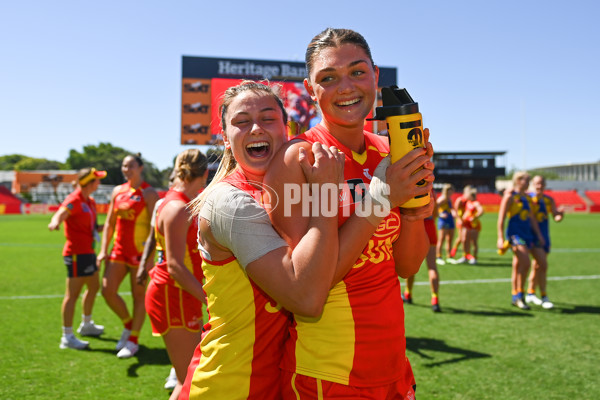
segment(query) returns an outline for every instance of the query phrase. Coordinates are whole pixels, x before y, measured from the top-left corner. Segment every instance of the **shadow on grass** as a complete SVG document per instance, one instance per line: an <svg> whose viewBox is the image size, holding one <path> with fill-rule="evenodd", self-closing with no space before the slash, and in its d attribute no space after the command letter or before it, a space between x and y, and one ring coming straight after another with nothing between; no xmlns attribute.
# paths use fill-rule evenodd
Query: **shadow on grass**
<svg viewBox="0 0 600 400"><path fill-rule="evenodd" d="M139 351L129 360L135 360L136 362L128 366L127 371L127 377L138 377L137 369L143 366L154 365L172 366L165 348L150 348L143 345L139 345ZM117 352L113 349L98 349L94 348L92 343L91 349L86 349L86 351L90 351L98 353L105 353L115 358L115 361L127 362L127 360L118 360L116 356ZM107 342L112 341L116 342L116 340L104 338L94 338L94 339Z"/></svg>
<svg viewBox="0 0 600 400"><path fill-rule="evenodd" d="M516 309L512 310L508 310L504 308L500 308L481 310L476 310L460 309L452 307L444 306L442 303L442 314L465 314L477 316L490 317L490 316L497 317L533 317L531 311L521 311ZM431 306L423 304L413 304L408 305L404 303L405 311L407 307L413 307L430 308Z"/></svg>
<svg viewBox="0 0 600 400"><path fill-rule="evenodd" d="M465 264L466 266L477 267L495 267L508 268L512 268L511 260L506 261L494 260L484 260L478 259L477 264L475 265Z"/></svg>
<svg viewBox="0 0 600 400"><path fill-rule="evenodd" d="M465 314L477 316L490 317L490 316L497 317L533 317L530 311L521 311L516 309L514 310L508 310L503 308L499 308L482 310L475 310L461 309L450 307L445 307L442 311L446 313L457 314Z"/></svg>
<svg viewBox="0 0 600 400"><path fill-rule="evenodd" d="M454 355L454 357L443 361L423 363L423 366L430 368L440 366L446 364L451 364L474 359L491 358L490 354L449 346L442 340L430 338L419 338L407 337L406 340L407 346L407 350L412 352L418 355L422 358L434 361L436 357L430 356L424 352L431 352L444 353Z"/></svg>
<svg viewBox="0 0 600 400"><path fill-rule="evenodd" d="M137 370L140 366L155 365L161 365L170 366L171 364L167 353L165 348L149 348L140 344L139 352L133 357L137 359L137 363L133 364L128 367L127 374L130 377L138 377Z"/></svg>
<svg viewBox="0 0 600 400"><path fill-rule="evenodd" d="M596 306L584 305L580 305L564 303L555 303L555 312L558 311L563 314L600 314L600 307Z"/></svg>

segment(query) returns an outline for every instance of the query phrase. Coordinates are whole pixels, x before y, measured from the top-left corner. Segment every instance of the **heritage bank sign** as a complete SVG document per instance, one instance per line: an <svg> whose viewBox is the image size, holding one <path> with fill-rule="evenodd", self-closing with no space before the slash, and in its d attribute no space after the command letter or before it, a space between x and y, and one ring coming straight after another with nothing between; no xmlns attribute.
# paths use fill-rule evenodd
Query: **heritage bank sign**
<svg viewBox="0 0 600 400"><path fill-rule="evenodd" d="M259 81L264 79L274 82L281 83L285 86L296 85L300 90L304 90L302 84L306 76L305 62L285 61L183 56L182 57L182 93L181 144L199 145L218 144L221 139L219 133L219 121L217 109L221 96L227 88L236 84L242 79L247 79ZM390 86L396 84L397 69L390 67L379 67L380 71L379 86Z"/></svg>

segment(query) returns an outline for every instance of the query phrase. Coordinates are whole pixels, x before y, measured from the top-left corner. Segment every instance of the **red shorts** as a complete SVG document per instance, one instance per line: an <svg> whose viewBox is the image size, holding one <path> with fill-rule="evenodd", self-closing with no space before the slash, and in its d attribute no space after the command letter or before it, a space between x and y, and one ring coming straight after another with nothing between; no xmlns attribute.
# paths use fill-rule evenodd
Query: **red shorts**
<svg viewBox="0 0 600 400"><path fill-rule="evenodd" d="M425 219L424 221L425 229L429 239L430 243L432 246L437 244L437 232L435 224L434 219Z"/></svg>
<svg viewBox="0 0 600 400"><path fill-rule="evenodd" d="M151 323L153 335L158 336L166 334L170 328L184 328L193 332L200 332L202 323L202 305L201 301L182 289L168 284L157 284L151 280L146 291L145 302L145 307Z"/></svg>
<svg viewBox="0 0 600 400"><path fill-rule="evenodd" d="M133 268L137 268L141 260L142 253L129 254L125 254L114 250L109 254L109 260L122 263L128 266Z"/></svg>
<svg viewBox="0 0 600 400"><path fill-rule="evenodd" d="M352 399L387 400L415 400L415 395L414 388L410 387L406 393L406 381L402 379L389 385L373 387L360 387L350 386L301 375L287 371L282 371L282 399L287 400L315 400L338 399Z"/></svg>

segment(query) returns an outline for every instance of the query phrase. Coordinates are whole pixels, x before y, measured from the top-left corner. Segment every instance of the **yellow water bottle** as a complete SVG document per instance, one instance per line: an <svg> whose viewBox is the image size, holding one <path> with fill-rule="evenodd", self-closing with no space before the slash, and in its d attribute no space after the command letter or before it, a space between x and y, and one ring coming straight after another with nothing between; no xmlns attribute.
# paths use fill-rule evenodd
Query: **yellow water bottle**
<svg viewBox="0 0 600 400"><path fill-rule="evenodd" d="M504 255L510 247L510 244L508 240L504 240L502 247L503 248L498 249L497 252L500 255Z"/></svg>
<svg viewBox="0 0 600 400"><path fill-rule="evenodd" d="M400 89L396 86L381 88L383 106L376 108L376 115L370 120L385 120L389 137L391 162L394 163L413 149L425 146L422 125L422 116L419 110L418 104L412 98L406 89ZM430 202L430 195L426 194L417 196L400 206L406 208L414 208L426 205ZM422 186L426 185L426 181L422 180L416 186Z"/></svg>

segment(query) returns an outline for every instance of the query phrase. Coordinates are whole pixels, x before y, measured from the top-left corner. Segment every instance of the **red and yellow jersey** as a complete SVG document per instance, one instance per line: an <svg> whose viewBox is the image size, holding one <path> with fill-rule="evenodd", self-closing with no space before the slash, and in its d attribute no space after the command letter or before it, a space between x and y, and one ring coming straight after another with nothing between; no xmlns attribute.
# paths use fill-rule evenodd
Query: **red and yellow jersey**
<svg viewBox="0 0 600 400"><path fill-rule="evenodd" d="M66 238L66 242L63 248L63 256L68 256L76 254L89 254L94 253L94 231L96 228L96 204L93 198L85 199L79 187L75 191L68 195L62 203L60 207L68 210L69 215L64 224L65 228L64 233Z"/></svg>
<svg viewBox="0 0 600 400"><path fill-rule="evenodd" d="M128 182L119 186L118 192L114 199L113 206L113 211L116 215L115 239L112 253L130 256L138 256L142 253L145 241L150 231L150 214L147 209L145 200L143 194L143 190L151 186L144 181L139 188L133 189Z"/></svg>
<svg viewBox="0 0 600 400"><path fill-rule="evenodd" d="M462 218L464 225L467 229L472 229L481 230L481 223L477 214L477 202L475 201L467 200L465 203L464 212Z"/></svg>
<svg viewBox="0 0 600 400"><path fill-rule="evenodd" d="M463 195L461 195L457 200L457 206L456 210L458 217L462 217L463 214L465 210L466 203L468 199Z"/></svg>
<svg viewBox="0 0 600 400"><path fill-rule="evenodd" d="M209 312L209 318L200 346L201 355L192 377L189 392L189 398L199 398L220 399L225 398L265 400L274 400L280 397L280 363L290 318L288 314L249 279L235 257L218 262L204 260L203 265L205 280L204 290L207 294L207 308Z"/></svg>
<svg viewBox="0 0 600 400"><path fill-rule="evenodd" d="M170 189L166 194L156 213L155 229L156 247L158 255L157 263L150 273L153 280L158 284L169 284L181 288L181 287L170 275L168 271L166 254L165 249L165 241L164 232L161 232L158 225L158 219L163 208L172 200L181 200L187 204L190 200L184 193ZM188 229L186 236L186 249L184 263L188 270L201 282L203 278L202 265L202 260L197 245L197 233L198 227L196 218L193 218Z"/></svg>
<svg viewBox="0 0 600 400"><path fill-rule="evenodd" d="M221 261L202 260L205 279L204 289L207 295L207 306L209 320L205 327L205 332L190 366L181 398L280 400L280 365L291 319L290 314L284 310L251 280L237 259L233 256ZM249 185L244 186L241 180L235 181L226 177L225 181L249 193L257 191Z"/></svg>
<svg viewBox="0 0 600 400"><path fill-rule="evenodd" d="M317 318L294 317L282 365L284 370L346 385L364 387L385 385L405 379L407 392L412 380L412 374L406 372L410 367L405 354L406 342L404 328L404 313L399 280L396 274L392 244L399 237L401 220L398 209L393 209L379 226L348 274L331 289L321 317ZM386 138L365 132L365 153L358 154L345 147L329 134L325 128L319 125L298 137L311 143L317 141L329 146L334 145L345 153L345 189L340 193L339 222L340 227L352 213L359 202L358 197L369 183L378 164L388 153L389 146Z"/></svg>

